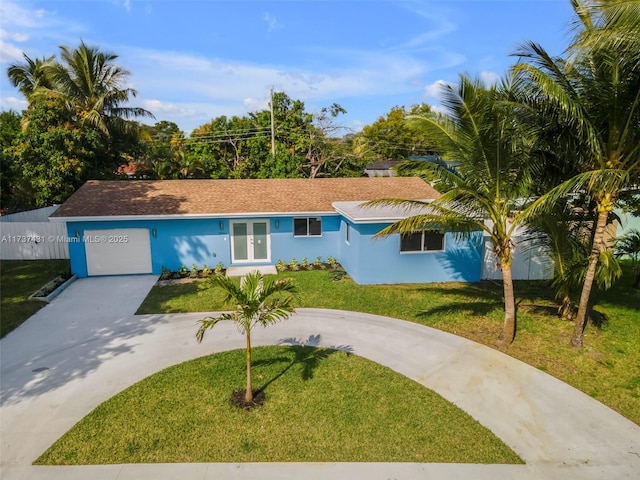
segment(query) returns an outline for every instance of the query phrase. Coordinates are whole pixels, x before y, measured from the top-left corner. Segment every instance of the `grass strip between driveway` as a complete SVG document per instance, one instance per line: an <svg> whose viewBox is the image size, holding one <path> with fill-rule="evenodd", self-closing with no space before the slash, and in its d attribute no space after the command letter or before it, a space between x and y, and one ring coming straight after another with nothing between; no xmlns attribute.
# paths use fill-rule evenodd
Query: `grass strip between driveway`
<svg viewBox="0 0 640 480"><path fill-rule="evenodd" d="M254 352L254 385L263 387L267 397L265 405L249 411L240 410L229 403L230 392L244 387L244 349L215 354L171 367L147 378L108 400L77 424L38 459L35 463L61 465L86 464L200 462L445 462L468 463L522 463L518 456L493 434L468 415L435 393L386 367L343 351L300 346L255 348Z"/></svg>

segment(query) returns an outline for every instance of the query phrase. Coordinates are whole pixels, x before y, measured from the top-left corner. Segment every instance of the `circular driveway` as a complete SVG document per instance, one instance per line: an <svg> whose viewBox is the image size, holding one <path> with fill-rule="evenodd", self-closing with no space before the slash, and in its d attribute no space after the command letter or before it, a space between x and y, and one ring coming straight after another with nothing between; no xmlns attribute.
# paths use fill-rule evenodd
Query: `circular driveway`
<svg viewBox="0 0 640 480"><path fill-rule="evenodd" d="M535 479L636 479L640 470L640 427L590 397L540 371L491 348L425 326L386 317L334 310L301 309L289 320L253 333L254 345L281 344L286 338L302 341L313 338L319 346L351 349L353 353L387 366L433 390L460 407L501 438L527 463L519 465L313 463L124 465L67 467L35 467L30 464L52 443L100 403L139 380L165 367L214 352L244 347L244 338L231 323L222 322L199 345L195 340L196 320L207 314L133 315L157 278L151 276L91 277L76 281L53 302L0 342L1 377L0 438L0 477L4 479L82 478L103 479L177 478L186 479L240 478L244 479L321 478Z"/></svg>

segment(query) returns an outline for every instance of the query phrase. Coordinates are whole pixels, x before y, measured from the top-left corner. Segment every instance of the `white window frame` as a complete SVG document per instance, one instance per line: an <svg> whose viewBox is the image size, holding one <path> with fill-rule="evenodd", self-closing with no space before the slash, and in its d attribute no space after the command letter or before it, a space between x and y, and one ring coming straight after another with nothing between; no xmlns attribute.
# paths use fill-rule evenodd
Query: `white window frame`
<svg viewBox="0 0 640 480"><path fill-rule="evenodd" d="M402 235L400 235L399 249L400 255L410 254L423 254L436 253L445 251L446 247L446 237L445 232L440 231L428 230L423 230L419 232L414 232L413 234L421 233L421 250L402 250ZM425 233L436 233L442 235L442 248L437 250L429 249L425 249Z"/></svg>
<svg viewBox="0 0 640 480"><path fill-rule="evenodd" d="M294 238L317 238L322 237L322 217L294 217L293 224L293 234ZM295 226L296 222L302 220L306 220L306 234L296 234L296 228ZM317 220L320 225L320 233L316 235L310 233L310 220Z"/></svg>
<svg viewBox="0 0 640 480"><path fill-rule="evenodd" d="M345 243L350 244L350 232L351 228L349 223L347 222L345 222L346 227L345 232Z"/></svg>

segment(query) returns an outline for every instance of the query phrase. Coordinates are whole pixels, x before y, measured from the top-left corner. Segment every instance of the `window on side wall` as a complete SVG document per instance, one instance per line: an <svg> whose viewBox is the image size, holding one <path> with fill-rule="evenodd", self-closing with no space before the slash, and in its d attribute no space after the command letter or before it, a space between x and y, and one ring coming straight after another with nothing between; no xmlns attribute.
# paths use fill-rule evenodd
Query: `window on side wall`
<svg viewBox="0 0 640 480"><path fill-rule="evenodd" d="M421 231L405 235L401 235L400 246L400 253L409 253L435 251L444 251L444 233L435 231Z"/></svg>
<svg viewBox="0 0 640 480"><path fill-rule="evenodd" d="M317 217L310 217L308 218L294 218L294 236L298 237L321 236L322 230L322 223L321 218Z"/></svg>
<svg viewBox="0 0 640 480"><path fill-rule="evenodd" d="M348 245L350 242L350 224L348 223L346 223L345 236L345 240Z"/></svg>

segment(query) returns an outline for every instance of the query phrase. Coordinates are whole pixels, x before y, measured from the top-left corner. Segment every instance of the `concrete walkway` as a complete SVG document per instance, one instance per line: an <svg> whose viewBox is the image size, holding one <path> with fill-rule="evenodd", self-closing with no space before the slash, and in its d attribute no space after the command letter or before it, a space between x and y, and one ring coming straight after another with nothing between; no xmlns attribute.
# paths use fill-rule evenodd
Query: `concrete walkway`
<svg viewBox="0 0 640 480"><path fill-rule="evenodd" d="M196 321L205 314L187 314L134 316L135 310L156 280L151 276L89 278L75 282L53 302L0 342L1 382L0 431L0 476L3 480L60 479L124 480L181 478L185 480L229 478L244 479L328 478L407 479L637 479L640 471L640 427L586 395L540 371L488 347L417 324L373 315L329 310L301 309L288 321L254 332L255 345L279 344L286 338L306 339L317 338L320 346L353 348L354 353L387 366L440 393L490 429L525 460L526 465L312 463L107 465L74 467L35 467L30 464L52 443L100 403L139 380L165 367L213 352L243 347L243 338L232 324L219 324L201 345L195 342Z"/></svg>

